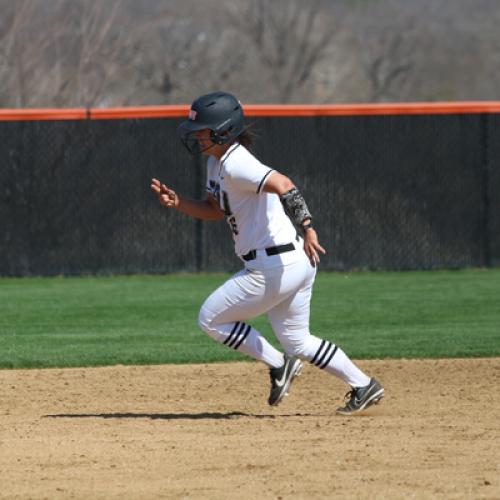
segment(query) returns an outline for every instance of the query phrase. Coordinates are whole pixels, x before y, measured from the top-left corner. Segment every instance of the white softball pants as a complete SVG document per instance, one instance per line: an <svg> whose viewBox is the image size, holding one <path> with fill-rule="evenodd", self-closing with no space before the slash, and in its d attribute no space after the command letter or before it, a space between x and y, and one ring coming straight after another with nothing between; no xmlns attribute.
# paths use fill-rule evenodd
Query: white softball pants
<svg viewBox="0 0 500 500"><path fill-rule="evenodd" d="M316 272L303 250L301 240L293 251L271 256L267 255L264 250L258 250L256 259L245 263L245 268L234 275L209 296L201 308L199 315L199 327L216 340L266 363L270 366L277 367L283 365L283 356L256 330L245 322L266 312L276 336L287 353L310 362L316 366L340 377L353 387L366 385L369 381L368 377L355 367L340 348L331 342L323 340L311 334L309 330L310 303Z"/></svg>

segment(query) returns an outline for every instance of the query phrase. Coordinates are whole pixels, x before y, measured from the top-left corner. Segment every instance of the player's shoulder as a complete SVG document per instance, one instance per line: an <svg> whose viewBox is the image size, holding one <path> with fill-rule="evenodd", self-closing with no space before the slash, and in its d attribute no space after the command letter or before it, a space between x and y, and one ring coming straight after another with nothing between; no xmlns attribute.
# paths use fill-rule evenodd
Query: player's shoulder
<svg viewBox="0 0 500 500"><path fill-rule="evenodd" d="M224 168L227 172L231 172L232 170L244 168L250 168L256 165L261 165L261 162L246 148L240 144L236 144L227 151L226 155L222 160Z"/></svg>

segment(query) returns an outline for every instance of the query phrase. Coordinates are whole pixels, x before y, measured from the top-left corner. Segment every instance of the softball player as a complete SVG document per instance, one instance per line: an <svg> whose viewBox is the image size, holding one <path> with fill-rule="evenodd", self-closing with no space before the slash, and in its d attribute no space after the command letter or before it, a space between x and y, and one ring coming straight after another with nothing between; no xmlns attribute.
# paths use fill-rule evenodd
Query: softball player
<svg viewBox="0 0 500 500"><path fill-rule="evenodd" d="M325 252L312 225L312 217L300 192L289 178L258 161L247 148L251 141L244 124L242 105L232 94L217 92L199 97L192 103L188 119L179 126L181 140L191 153L208 156L207 167L206 199L202 201L184 198L157 179L152 179L151 187L163 206L176 209L192 217L209 220L226 218L233 236L236 254L242 261L244 267L210 295L202 306L199 315L199 326L209 335L225 345L263 362L270 367L271 388L268 403L275 406L287 395L292 381L301 371L304 360L342 379L351 387L345 406L337 409L340 414L352 414L378 402L384 396L384 389L375 379L367 376L351 361L339 346L310 334L309 328L310 300L320 254ZM275 334L285 350L285 355L277 350L254 328L247 321L263 313L267 314Z"/></svg>

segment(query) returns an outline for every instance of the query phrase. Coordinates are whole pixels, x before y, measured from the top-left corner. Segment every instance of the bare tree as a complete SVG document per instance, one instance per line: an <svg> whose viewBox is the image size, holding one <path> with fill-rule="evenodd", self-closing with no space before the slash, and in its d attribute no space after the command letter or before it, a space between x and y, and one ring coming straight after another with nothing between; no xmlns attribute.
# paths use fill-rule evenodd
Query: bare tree
<svg viewBox="0 0 500 500"><path fill-rule="evenodd" d="M250 0L241 4L235 4L230 12L231 24L246 38L256 55L257 62L260 66L258 75L260 79L267 73L268 83L276 88L276 97L283 102L288 102L294 98L310 79L316 66L321 60L334 34L334 29L330 26L321 23L322 8L320 2L312 0L308 2L296 0Z"/></svg>
<svg viewBox="0 0 500 500"><path fill-rule="evenodd" d="M95 2L88 0L73 2L58 0L42 5L34 0L23 0L12 2L4 1L5 6L0 24L0 105L17 107L34 106L97 106L106 101L110 83L119 76L120 55L129 47L124 27L116 22L121 0L112 0L105 2Z"/></svg>
<svg viewBox="0 0 500 500"><path fill-rule="evenodd" d="M234 92L246 102L323 102L455 99L498 99L500 74L498 62L499 45L497 0L454 0L453 7L444 5L440 0L409 2L402 0L364 0L360 2L327 0L133 0L0 0L0 106L7 107L140 105L185 102L206 91L220 89Z"/></svg>
<svg viewBox="0 0 500 500"><path fill-rule="evenodd" d="M33 0L21 0L16 3L3 0L0 5L2 12L0 23L0 105L25 106L29 99L30 86L29 82L31 69L38 59L40 52L40 46L35 47L31 42L32 38L31 23L34 18L35 6Z"/></svg>
<svg viewBox="0 0 500 500"><path fill-rule="evenodd" d="M120 77L120 66L122 55L128 48L130 30L118 22L118 13L121 6L121 0L113 0L106 2L96 2L89 0L73 3L61 3L58 15L59 21L53 37L53 48L54 57L49 71L55 101L60 105L70 102L87 107L105 105L111 98L110 85Z"/></svg>
<svg viewBox="0 0 500 500"><path fill-rule="evenodd" d="M370 83L370 92L368 100L372 102L384 101L394 99L401 95L401 87L404 86L411 73L413 63L410 51L405 45L404 35L400 32L385 31L376 42L372 44L368 51L365 54L363 65L367 77Z"/></svg>
<svg viewBox="0 0 500 500"><path fill-rule="evenodd" d="M219 30L217 26L206 24L202 30L192 20L186 19L180 21L167 12L147 25L147 36L143 36L145 30L140 28L135 34L136 41L131 54L130 63L136 88L142 89L143 95L156 96L156 103L185 102L202 93L221 87L227 88L237 81L238 72L243 68L245 61L245 53L235 45L234 35L229 31ZM131 93L128 99L136 97Z"/></svg>

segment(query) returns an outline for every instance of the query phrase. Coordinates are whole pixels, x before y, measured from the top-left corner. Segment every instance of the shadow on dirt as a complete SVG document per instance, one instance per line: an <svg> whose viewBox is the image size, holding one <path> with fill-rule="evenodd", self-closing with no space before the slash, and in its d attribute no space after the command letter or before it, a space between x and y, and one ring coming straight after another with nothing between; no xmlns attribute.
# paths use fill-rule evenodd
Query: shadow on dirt
<svg viewBox="0 0 500 500"><path fill-rule="evenodd" d="M114 419L131 419L144 418L164 420L181 420L185 419L190 420L211 420L226 419L243 418L266 419L297 417L317 417L320 415L304 414L299 413L291 414L252 414L240 412L235 412L221 413L217 412L211 413L207 412L199 413L138 413L127 412L123 413L89 413L61 414L43 415L42 418L91 418Z"/></svg>

